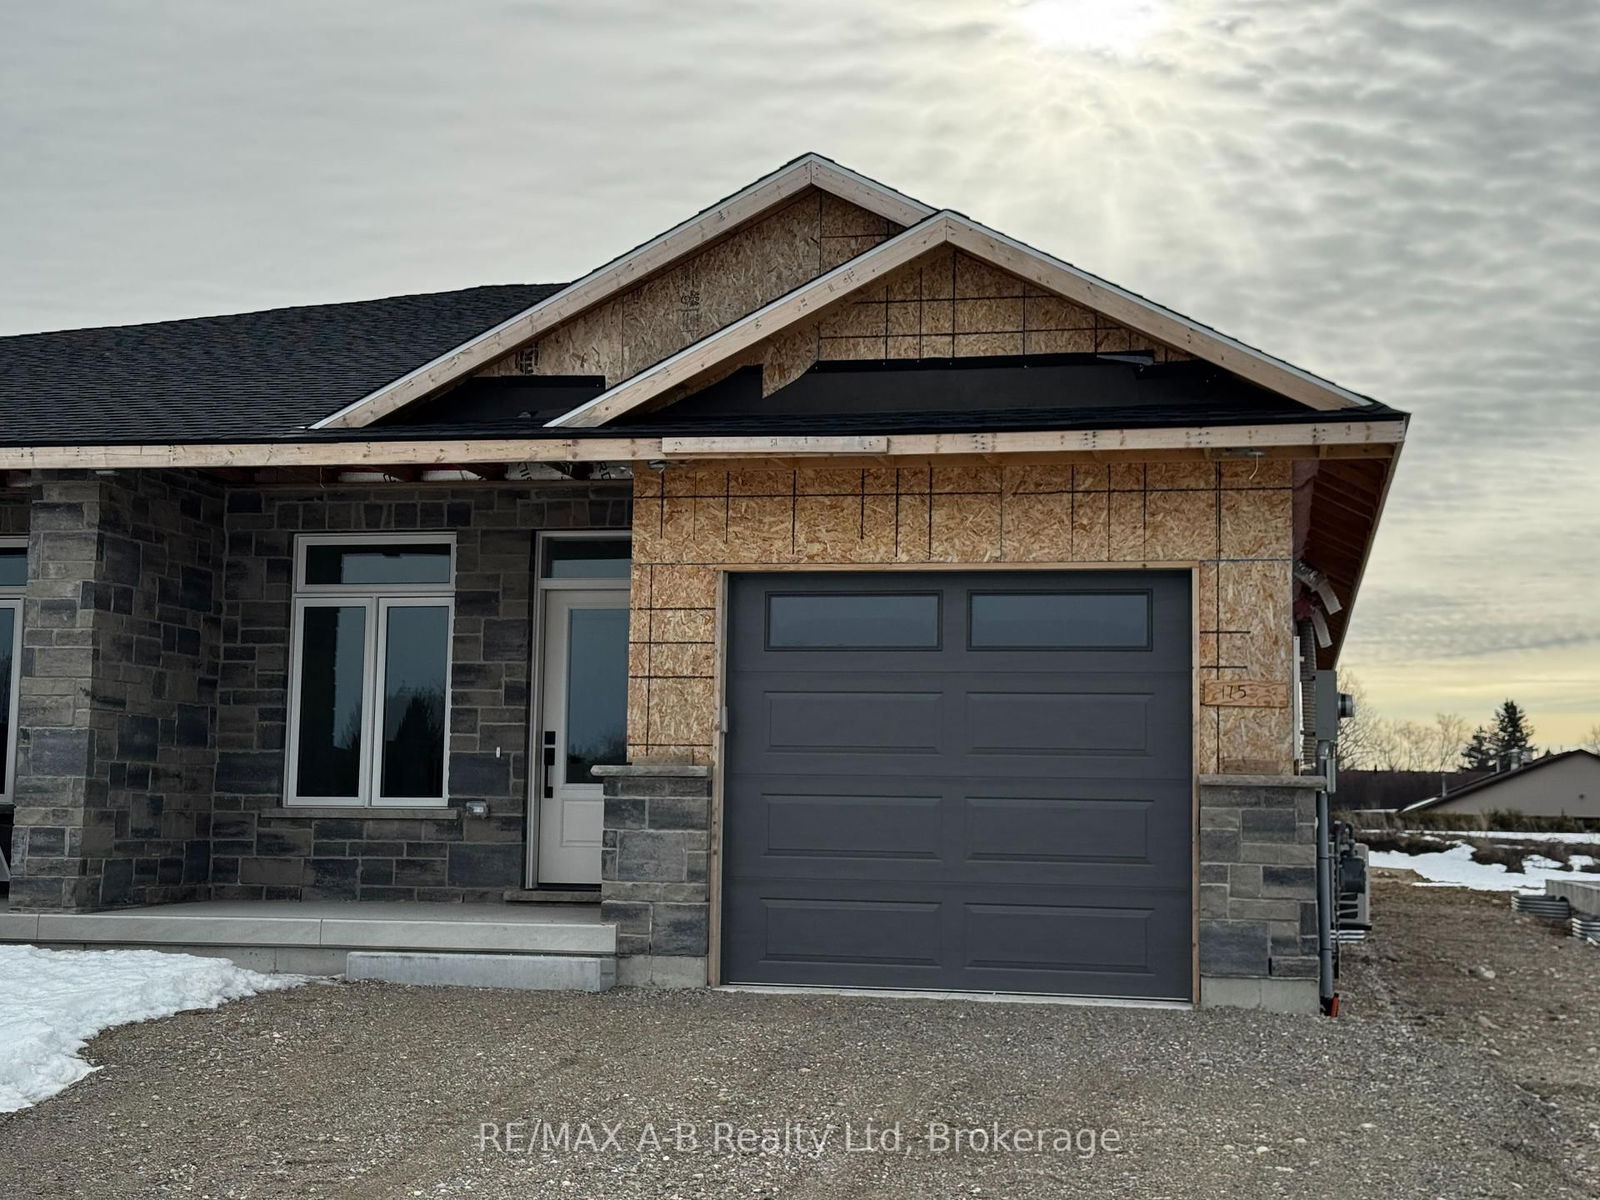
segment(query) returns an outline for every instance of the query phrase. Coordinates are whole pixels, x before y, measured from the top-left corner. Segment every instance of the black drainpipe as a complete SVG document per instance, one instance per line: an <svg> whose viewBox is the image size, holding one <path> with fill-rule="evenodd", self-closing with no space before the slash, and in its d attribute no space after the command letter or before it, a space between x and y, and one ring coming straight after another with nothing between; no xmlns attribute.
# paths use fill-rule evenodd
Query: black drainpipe
<svg viewBox="0 0 1600 1200"><path fill-rule="evenodd" d="M1319 992L1323 1014L1332 1017L1338 1016L1339 998L1335 990L1334 945L1333 937L1334 911L1332 835L1330 813L1330 792L1336 789L1335 765L1331 742L1320 741L1317 748L1318 768L1325 783L1316 791L1316 877L1318 904L1317 923L1319 965Z"/></svg>

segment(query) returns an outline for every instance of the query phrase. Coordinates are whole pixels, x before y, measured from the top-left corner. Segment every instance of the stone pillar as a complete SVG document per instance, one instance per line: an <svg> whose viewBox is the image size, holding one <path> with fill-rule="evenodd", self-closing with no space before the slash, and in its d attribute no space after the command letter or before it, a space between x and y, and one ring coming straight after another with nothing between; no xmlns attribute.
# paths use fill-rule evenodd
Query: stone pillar
<svg viewBox="0 0 1600 1200"><path fill-rule="evenodd" d="M1200 1004L1250 1007L1293 1012L1318 1012L1317 910L1315 840L1315 792L1324 782L1317 776L1254 776L1204 775L1200 777Z"/></svg>
<svg viewBox="0 0 1600 1200"><path fill-rule="evenodd" d="M30 512L29 582L24 602L11 903L15 910L81 910L203 897L207 888L221 597L216 576L223 548L221 492L213 483L170 472L89 473L51 472L36 477Z"/></svg>
<svg viewBox="0 0 1600 1200"><path fill-rule="evenodd" d="M709 930L709 898L707 878L711 789L710 767L682 765L618 765L593 768L604 784L601 919L618 925L618 982L623 985L673 987L706 985Z"/></svg>

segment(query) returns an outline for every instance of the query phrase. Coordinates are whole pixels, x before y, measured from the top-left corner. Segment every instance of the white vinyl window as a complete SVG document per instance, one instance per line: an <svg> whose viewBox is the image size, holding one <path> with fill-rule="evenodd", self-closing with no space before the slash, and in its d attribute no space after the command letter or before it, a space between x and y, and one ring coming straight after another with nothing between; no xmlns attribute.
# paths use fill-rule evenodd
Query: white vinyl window
<svg viewBox="0 0 1600 1200"><path fill-rule="evenodd" d="M14 803L14 791L19 680L22 638L23 596L27 581L27 554L25 538L0 538L0 806Z"/></svg>
<svg viewBox="0 0 1600 1200"><path fill-rule="evenodd" d="M447 534L304 535L297 540L286 795L288 805L444 806L447 794L451 638L453 624L454 538Z"/></svg>

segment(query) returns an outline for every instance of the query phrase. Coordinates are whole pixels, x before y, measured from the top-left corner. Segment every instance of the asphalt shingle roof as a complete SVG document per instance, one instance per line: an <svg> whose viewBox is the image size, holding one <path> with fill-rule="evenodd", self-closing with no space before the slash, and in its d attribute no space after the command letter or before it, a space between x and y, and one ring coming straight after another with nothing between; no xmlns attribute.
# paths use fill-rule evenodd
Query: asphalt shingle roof
<svg viewBox="0 0 1600 1200"><path fill-rule="evenodd" d="M364 396L560 290L563 284L512 284L347 303L317 305L127 326L80 329L0 338L0 445L64 445L127 442L206 442L282 438Z"/></svg>

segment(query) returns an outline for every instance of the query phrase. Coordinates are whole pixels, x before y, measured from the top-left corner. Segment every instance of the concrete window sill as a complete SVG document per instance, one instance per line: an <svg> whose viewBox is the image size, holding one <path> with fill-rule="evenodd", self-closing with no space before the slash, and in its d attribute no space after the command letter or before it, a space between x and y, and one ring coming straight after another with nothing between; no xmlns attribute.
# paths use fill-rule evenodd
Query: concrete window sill
<svg viewBox="0 0 1600 1200"><path fill-rule="evenodd" d="M307 806L295 805L256 810L259 817L359 818L367 820L390 819L426 819L450 821L459 821L462 816L462 809L449 807Z"/></svg>

